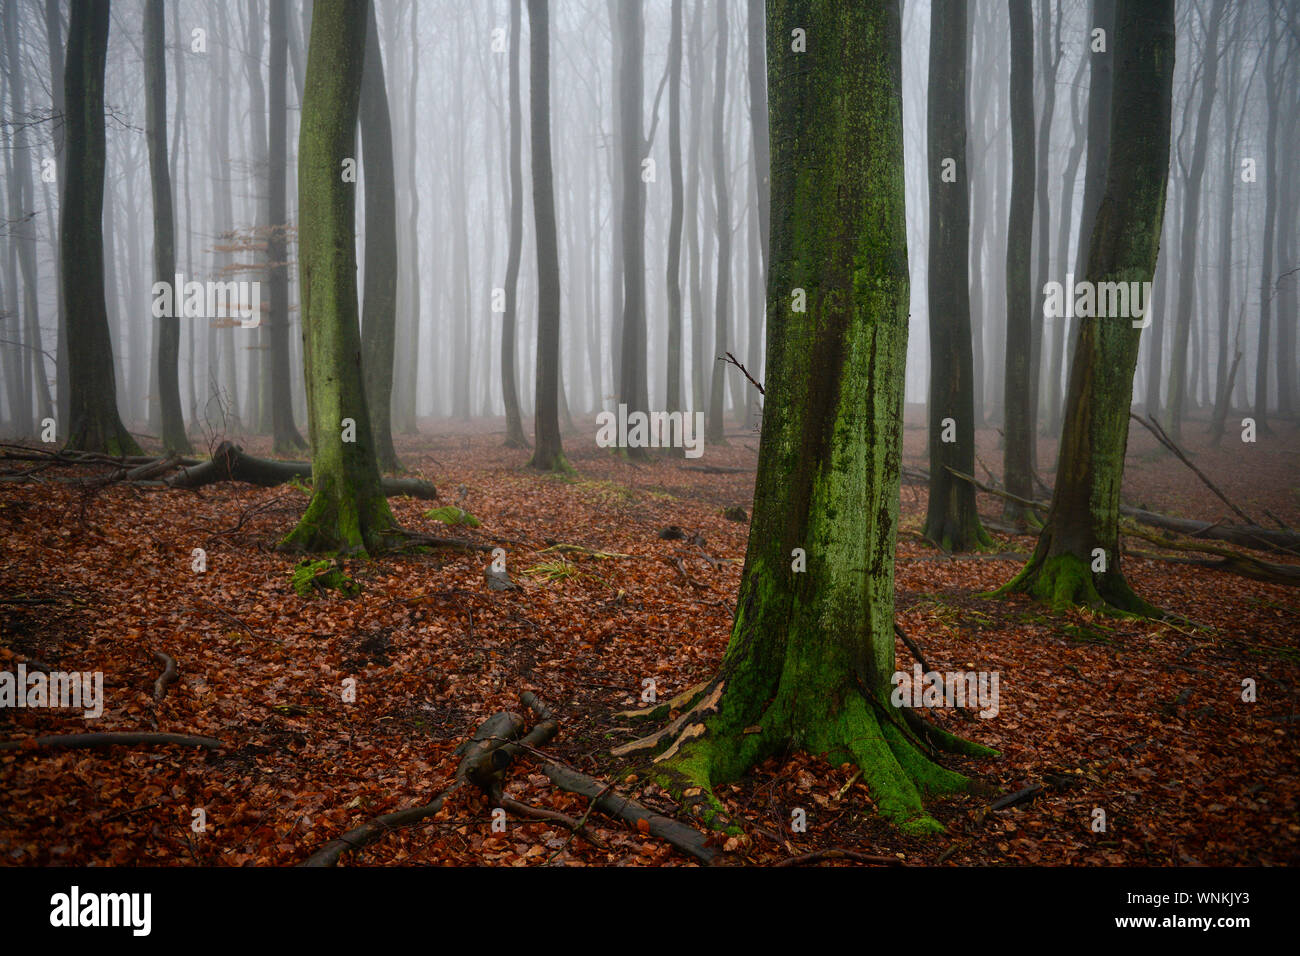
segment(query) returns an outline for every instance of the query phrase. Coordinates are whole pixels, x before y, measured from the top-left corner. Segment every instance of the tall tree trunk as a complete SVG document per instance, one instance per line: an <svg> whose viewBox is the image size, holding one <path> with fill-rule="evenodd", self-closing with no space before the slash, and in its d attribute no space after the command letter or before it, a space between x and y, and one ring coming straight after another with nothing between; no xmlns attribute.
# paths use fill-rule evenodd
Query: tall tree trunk
<svg viewBox="0 0 1300 956"><path fill-rule="evenodd" d="M67 434L70 390L66 309L64 301L57 230L53 230L53 252L58 314L56 360L56 402L61 432ZM44 11L52 104L55 117L65 117L64 56L60 0L45 0ZM52 131L56 163L56 191L61 199L66 167L64 123L55 122Z"/></svg>
<svg viewBox="0 0 1300 956"><path fill-rule="evenodd" d="M1030 339L1036 298L1031 283L1031 269L1035 170L1033 98L1033 51L1032 17L1029 0L1009 0L1010 17L1012 177L1006 261L1006 286L1007 320L1006 327L1004 401L1005 411L1004 480L1008 493L1032 500L1032 432L1034 428ZM1006 519L1019 524L1033 519L1032 512L1010 499L1005 506Z"/></svg>
<svg viewBox="0 0 1300 956"><path fill-rule="evenodd" d="M31 169L32 144L28 140L30 131L15 132L13 147L17 152L13 163L16 174L9 183L10 211L10 241L16 243L18 261L22 276L22 320L24 331L17 339L25 344L20 359L25 369L23 377L32 385L26 395L35 399L35 421L29 420L23 423L25 431L54 415L54 401L50 390L40 327L38 292L40 285L37 257L37 232L35 216L35 192ZM18 53L20 42L16 0L4 2L4 25L6 56L8 63L12 114L18 123L25 123L27 114L24 85L24 72Z"/></svg>
<svg viewBox="0 0 1300 956"><path fill-rule="evenodd" d="M559 422L560 299L561 293L551 151L550 112L548 0L528 0L530 35L530 102L532 174L538 282L538 315L534 433L534 452L529 465L540 470L563 472L572 471L563 454Z"/></svg>
<svg viewBox="0 0 1300 956"><path fill-rule="evenodd" d="M269 59L268 104L269 126L267 167L267 192L268 264L267 268L268 306L267 334L270 360L268 383L272 433L275 451L285 453L304 448L305 444L294 423L291 378L289 319L288 223L286 209L287 148L286 143L288 120L286 87L287 83L288 12L286 4L273 0L269 6Z"/></svg>
<svg viewBox="0 0 1300 956"><path fill-rule="evenodd" d="M355 185L341 180L341 161L355 156L357 122L368 30L368 0L315 0L304 88L298 163L300 246L299 263L305 364L314 491L302 520L280 545L285 550L362 554L387 547L397 526L381 488L363 377L357 295L355 236Z"/></svg>
<svg viewBox="0 0 1300 956"><path fill-rule="evenodd" d="M70 409L67 448L118 455L140 454L139 446L124 426L117 411L115 373L105 294L103 223L105 154L104 79L110 20L108 0L72 0L65 77L67 174L65 178L60 227L64 299L68 314Z"/></svg>
<svg viewBox="0 0 1300 956"><path fill-rule="evenodd" d="M672 0L670 18L670 42L668 58L669 110L669 147L671 190L671 206L667 260L668 342L665 409L670 412L682 410L682 320L681 247L684 195L681 150L680 110L682 50L682 0Z"/></svg>
<svg viewBox="0 0 1300 956"><path fill-rule="evenodd" d="M955 477L949 469L974 473L974 408L969 286L969 169L967 161L966 103L967 0L933 0L931 8L927 123L929 199L928 303L930 352L929 427L930 480L925 536L945 551L965 551L990 542L979 521L973 484Z"/></svg>
<svg viewBox="0 0 1300 956"><path fill-rule="evenodd" d="M391 122L376 18L373 3L369 7L365 57L360 98L361 117L360 121L365 183L364 282L362 312L362 360L372 435L380 471L397 471L398 462L391 435L391 414L396 323L397 271L397 218Z"/></svg>
<svg viewBox="0 0 1300 956"><path fill-rule="evenodd" d="M729 170L725 145L725 99L727 71L728 22L726 3L717 3L715 79L713 106L713 174L716 198L717 264L717 280L714 319L715 340L711 366L711 392L706 424L706 439L713 444L724 444L724 388L728 365L720 360L728 350L729 299L731 277L730 258L731 236L731 218L728 187Z"/></svg>
<svg viewBox="0 0 1300 956"><path fill-rule="evenodd" d="M771 168L765 47L766 43L766 28L764 0L747 0L747 26L748 80L757 210L757 256L754 260L757 274L751 285L759 292L759 299L749 307L750 323L747 361L750 372L758 380L762 380L761 343L764 327L765 310L758 304L766 298L766 281L770 223ZM750 393L746 406L746 428L756 428L761 422L761 405L758 395Z"/></svg>
<svg viewBox="0 0 1300 956"><path fill-rule="evenodd" d="M751 532L733 629L721 668L671 729L617 749L620 754L647 754L666 747L654 763L653 776L716 827L728 822L710 788L735 780L750 766L793 747L859 766L880 813L910 833L936 832L943 828L922 808L922 796L965 790L966 779L931 762L888 700L894 661L894 566L908 305L901 82L901 33L897 3L848 3L820 16L808 0L768 0L771 23L805 25L811 41L806 52L791 52L788 31L773 29L768 44L773 149L767 387ZM791 312L790 288L806 289L808 312ZM792 553L806 555L807 573L791 572Z"/></svg>
<svg viewBox="0 0 1300 956"><path fill-rule="evenodd" d="M171 179L167 153L165 29L163 0L146 0L143 29L146 101L146 127L151 175L154 225L154 267L155 281L169 287L175 284L175 236ZM191 449L185 427L180 397L178 369L180 337L179 316L173 315L156 318L159 324L159 343L157 372L160 402L162 441L167 450L188 455ZM173 301L179 301L180 290L176 288Z"/></svg>
<svg viewBox="0 0 1300 956"><path fill-rule="evenodd" d="M640 3L622 3L618 6L620 47L618 134L622 164L622 208L623 310L618 401L630 411L649 413L645 291L645 185L641 177L641 162L645 146L642 119L643 80L643 25ZM648 457L645 447L633 446L625 449L628 458L641 459Z"/></svg>
<svg viewBox="0 0 1300 956"><path fill-rule="evenodd" d="M1273 304L1275 300L1274 275L1276 220L1276 209L1278 201L1278 179L1281 172L1277 151L1281 79L1286 67L1285 62L1277 66L1283 24L1275 15L1267 19L1268 51L1265 68L1266 113L1265 208L1260 281L1260 300L1256 368L1254 387L1254 416L1257 429L1262 432L1271 431L1268 421L1268 372Z"/></svg>
<svg viewBox="0 0 1300 956"><path fill-rule="evenodd" d="M509 105L510 229L505 285L505 309L500 357L502 385L507 427L505 445L512 448L528 448L528 443L523 430L518 396L515 355L519 273L521 260L523 224L523 188L521 151L522 121L520 86L520 56L522 44L521 21L521 0L510 0L510 25L511 47L509 65Z"/></svg>
<svg viewBox="0 0 1300 956"><path fill-rule="evenodd" d="M1025 591L1054 605L1086 604L1145 614L1155 610L1134 594L1122 575L1118 536L1118 511L1140 330L1127 319L1080 317L1052 504L1032 558L1003 591ZM1117 0L1114 51L1116 66L1111 111L1110 142L1124 147L1110 152L1105 191L1095 224L1086 273L1087 282L1146 282L1152 279L1159 247L1169 163L1171 99L1175 46L1173 0Z"/></svg>
<svg viewBox="0 0 1300 956"><path fill-rule="evenodd" d="M684 210L688 259L688 286L691 323L691 370L690 409L701 412L705 408L704 388L703 338L704 299L702 281L700 190L702 113L704 105L702 55L702 13L705 0L695 0L688 51L688 82L691 94L691 113L687 146L688 168L686 179Z"/></svg>
<svg viewBox="0 0 1300 956"><path fill-rule="evenodd" d="M1202 72L1200 95L1191 159L1186 178L1179 257L1179 280L1174 311L1173 347L1171 352L1168 404L1172 437L1178 440L1182 438L1182 426L1187 400L1188 348L1191 326L1198 239L1201 231L1200 210L1203 177L1206 165L1210 136L1210 124L1217 87L1219 53L1218 38L1226 7L1226 0L1214 0L1208 16L1207 33L1201 58Z"/></svg>

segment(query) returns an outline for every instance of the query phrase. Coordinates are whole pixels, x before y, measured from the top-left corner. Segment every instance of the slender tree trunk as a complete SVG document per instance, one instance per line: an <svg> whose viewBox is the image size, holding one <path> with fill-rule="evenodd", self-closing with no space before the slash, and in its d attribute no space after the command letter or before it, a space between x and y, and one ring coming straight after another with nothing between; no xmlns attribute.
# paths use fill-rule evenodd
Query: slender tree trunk
<svg viewBox="0 0 1300 956"><path fill-rule="evenodd" d="M60 429L66 435L69 424L70 380L68 370L68 347L66 310L64 300L57 230L52 230L54 248L53 252L58 314L56 358L56 400ZM62 119L65 115L64 72L64 56L60 0L44 0L44 10L53 114ZM52 132L56 163L57 191L60 198L65 180L66 160L64 145L65 135L63 122L55 122Z"/></svg>
<svg viewBox="0 0 1300 956"><path fill-rule="evenodd" d="M372 2L369 9L360 105L360 122L365 182L364 280L362 314L362 360L373 441L380 470L388 473L399 468L391 434L391 415L394 353L396 336L397 258L397 218L391 123L377 23Z"/></svg>
<svg viewBox="0 0 1300 956"><path fill-rule="evenodd" d="M540 471L572 472L563 452L559 422L560 300L561 294L551 152L550 111L548 0L528 0L530 35L530 102L532 174L538 283L538 316L534 434L534 452L529 464Z"/></svg>
<svg viewBox="0 0 1300 956"><path fill-rule="evenodd" d="M725 144L725 99L727 70L728 23L726 3L717 3L715 80L713 107L713 174L716 197L716 228L718 241L717 262L717 280L714 319L715 340L711 366L711 392L706 425L706 440L714 444L724 444L724 391L728 365L720 360L728 350L729 299L731 276L730 250L731 244L731 219L728 185L729 172Z"/></svg>
<svg viewBox="0 0 1300 956"><path fill-rule="evenodd" d="M1118 538L1118 509L1140 332L1129 319L1080 317L1052 504L1032 558L1004 591L1025 591L1054 605L1087 604L1138 613L1155 611L1132 592L1122 574ZM1171 99L1175 47L1173 0L1117 0L1114 39L1115 73L1110 142L1124 145L1110 154L1102 204L1099 208L1086 271L1087 282L1150 282L1159 247L1169 163Z"/></svg>
<svg viewBox="0 0 1300 956"><path fill-rule="evenodd" d="M1275 65L1281 42L1282 23L1275 17L1269 17L1268 52L1265 69L1266 112L1265 207L1260 284L1260 300L1254 399L1254 416L1257 429L1262 432L1271 432L1268 422L1268 372L1273 304L1275 300L1274 277L1276 214L1280 168L1277 153L1281 76L1285 70L1285 61L1279 68Z"/></svg>
<svg viewBox="0 0 1300 956"><path fill-rule="evenodd" d="M955 477L949 469L974 473L974 408L969 286L969 175L966 126L966 68L968 0L933 0L931 8L927 123L929 199L928 299L930 352L929 427L930 478L925 537L945 551L965 551L990 542L979 521L973 484Z"/></svg>
<svg viewBox="0 0 1300 956"><path fill-rule="evenodd" d="M1012 182L1009 214L1006 268L1006 294L1007 308L1004 399L1005 411L1004 480L1008 492L1022 498L1033 499L1031 434L1034 429L1030 342L1035 298L1031 283L1031 267L1034 198L1033 35L1029 0L1010 0ZM1004 510L1007 520L1020 524L1033 519L1032 512L1008 499Z"/></svg>
<svg viewBox="0 0 1300 956"><path fill-rule="evenodd" d="M500 357L502 385L507 427L505 446L513 448L528 448L528 443L523 430L517 386L515 353L519 271L522 256L523 210L523 187L521 151L522 121L520 82L520 56L522 44L521 21L521 0L510 0L510 26L511 46L509 66L509 95L510 229L505 285L505 309Z"/></svg>
<svg viewBox="0 0 1300 956"><path fill-rule="evenodd" d="M287 83L288 12L286 4L272 0L269 6L269 40L267 194L267 212L266 216L268 260L266 278L268 290L267 336L270 365L266 383L274 447L280 454L304 448L305 444L294 423L292 398L289 323L288 223L286 209L287 150L286 143L288 120L286 87Z"/></svg>
<svg viewBox="0 0 1300 956"><path fill-rule="evenodd" d="M681 277L681 241L683 225L683 177L681 155L680 109L682 52L682 0L672 0L670 18L670 38L668 72L669 94L669 146L671 189L671 207L667 259L668 335L667 373L665 409L670 412L683 409L681 380L682 364L682 300Z"/></svg>
<svg viewBox="0 0 1300 956"><path fill-rule="evenodd" d="M303 99L298 164L300 243L299 262L306 379L314 491L302 520L281 544L282 549L359 554L386 548L397 525L381 488L363 378L361 337L358 319L355 236L355 185L341 179L342 158L355 157L357 122L368 30L369 0L315 0Z"/></svg>
<svg viewBox="0 0 1300 956"><path fill-rule="evenodd" d="M122 423L117 410L114 365L105 294L103 223L105 154L104 79L110 20L108 0L72 0L65 77L67 171L61 213L61 247L64 299L68 314L70 409L67 448L118 455L140 454L140 448Z"/></svg>
<svg viewBox="0 0 1300 956"><path fill-rule="evenodd" d="M1218 38L1226 7L1226 0L1214 0L1208 15L1207 34L1202 55L1202 77L1192 153L1184 194L1179 257L1179 280L1174 311L1173 347L1171 352L1168 404L1172 437L1180 441L1187 397L1188 348L1197 259L1203 177L1206 165L1210 136L1210 124L1217 87L1219 51Z"/></svg>
<svg viewBox="0 0 1300 956"><path fill-rule="evenodd" d="M643 80L643 25L640 4L623 3L618 6L620 47L618 135L620 144L622 199L623 308L618 401L630 411L649 412L646 354L645 257L645 185L641 177L641 161L645 146L642 119ZM630 459L644 459L648 455L644 447L632 446L624 450Z"/></svg>
<svg viewBox="0 0 1300 956"><path fill-rule="evenodd" d="M169 287L175 283L175 236L171 180L167 154L165 28L163 0L146 0L143 30L146 100L146 128L151 174L154 227L154 267L155 281ZM175 314L156 317L159 325L158 380L163 445L168 450L188 455L191 450L185 427L180 397L178 372L180 335L179 319ZM176 288L173 302L178 300L180 290Z"/></svg>

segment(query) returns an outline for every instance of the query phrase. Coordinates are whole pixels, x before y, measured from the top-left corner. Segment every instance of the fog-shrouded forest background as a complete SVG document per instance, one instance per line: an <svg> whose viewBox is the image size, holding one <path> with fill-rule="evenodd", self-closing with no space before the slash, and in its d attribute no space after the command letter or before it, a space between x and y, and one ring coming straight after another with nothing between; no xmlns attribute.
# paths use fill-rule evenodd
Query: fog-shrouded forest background
<svg viewBox="0 0 1300 956"><path fill-rule="evenodd" d="M1215 406L1289 418L1296 414L1296 154L1300 88L1294 3L1179 2L1168 206L1154 286L1153 327L1143 336L1133 401L1159 417L1210 417ZM375 5L395 157L398 283L392 422L409 432L420 418L502 416L501 303L509 244L509 2L452 3L383 1ZM167 125L176 222L176 270L188 280L262 279L269 230L289 227L288 259L295 257L295 155L311 4L287 4L287 94L282 114L268 114L268 2L166 4ZM684 173L681 378L685 408L706 410L719 341L759 376L763 350L763 289L745 3L687 3L683 11L680 131ZM552 143L562 298L560 378L566 415L615 407L623 292L617 74L621 47L617 2L556 2L551 15ZM5 0L3 16L4 210L0 270L4 375L0 419L9 435L31 435L66 402L66 367L61 360L58 238L66 4ZM146 125L142 3L120 0L112 6L106 86L107 150L104 220L106 284L120 414L133 430L158 435L157 324L152 317L152 207ZM976 418L1001 421L1005 328L1006 223L1011 186L1007 9L998 3L977 3L969 21L967 154L970 171L970 290ZM1083 204L1092 5L1082 0L1034 3L1036 178L1032 270L1036 316L1044 283L1083 275L1079 231ZM642 85L646 355L650 407L667 407L669 168L666 88L670 3L644 5ZM268 328L191 319L180 322L179 381L186 424L196 435L207 425L229 433L270 429ZM930 4L917 0L903 4L907 214L912 297L906 401L924 404L928 379L927 302L927 257L926 96ZM1053 434L1061 426L1067 321L1046 318L1032 324L1040 426ZM531 415L536 334L536 262L531 214L524 216L518 292L517 363L522 413ZM285 223L268 220L268 130L286 132L288 193ZM294 419L304 428L296 269L289 268ZM733 369L722 396L729 415L745 417L754 395ZM364 271L366 162L358 155L358 267Z"/></svg>

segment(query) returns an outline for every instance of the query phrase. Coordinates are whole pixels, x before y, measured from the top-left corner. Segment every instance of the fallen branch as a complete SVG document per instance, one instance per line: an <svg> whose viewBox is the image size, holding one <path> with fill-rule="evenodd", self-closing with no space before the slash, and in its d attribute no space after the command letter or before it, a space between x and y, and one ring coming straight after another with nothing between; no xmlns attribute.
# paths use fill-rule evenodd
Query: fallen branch
<svg viewBox="0 0 1300 956"><path fill-rule="evenodd" d="M904 862L900 858L867 854L857 851L838 848L830 848L794 856L777 862L774 867L787 867L804 865L825 860L842 859L881 865L904 866Z"/></svg>
<svg viewBox="0 0 1300 956"><path fill-rule="evenodd" d="M112 746L160 745L167 744L181 746L201 747L210 750L216 750L222 747L221 741L208 737L168 733L146 732L103 732L99 733L45 736L16 741L0 742L0 751L30 749L60 748L73 749L83 749Z"/></svg>
<svg viewBox="0 0 1300 956"><path fill-rule="evenodd" d="M174 658L163 652L155 650L152 658L164 666L164 670L154 683L154 701L161 701L166 696L167 686L177 680L177 666Z"/></svg>

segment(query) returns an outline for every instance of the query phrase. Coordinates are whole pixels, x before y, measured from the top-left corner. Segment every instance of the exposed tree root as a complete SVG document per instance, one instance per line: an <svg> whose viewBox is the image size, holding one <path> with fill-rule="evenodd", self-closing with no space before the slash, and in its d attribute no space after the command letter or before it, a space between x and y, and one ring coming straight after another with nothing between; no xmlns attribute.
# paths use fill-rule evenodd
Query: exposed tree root
<svg viewBox="0 0 1300 956"><path fill-rule="evenodd" d="M923 809L923 798L971 790L968 779L935 763L923 750L931 748L984 756L993 752L926 725L928 744L919 740L903 721L856 689L847 689L837 702L825 702L812 720L807 704L779 691L752 722L724 699L727 681L716 677L691 708L662 730L613 750L616 755L654 754L647 769L652 779L681 801L710 828L736 831L712 789L738 778L753 764L793 746L825 757L832 763L850 762L858 766L880 812L904 832L919 834L942 832L943 827Z"/></svg>
<svg viewBox="0 0 1300 956"><path fill-rule="evenodd" d="M264 459L245 454L241 447L224 440L216 448L210 460L184 469L167 481L172 488L193 488L224 481L238 481L268 487L276 486L296 479L305 481L312 477L312 466L310 462ZM386 496L404 495L422 499L437 499L437 492L432 484L418 479L381 477L381 489Z"/></svg>

